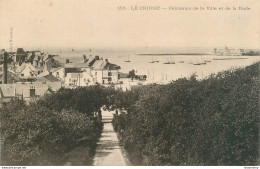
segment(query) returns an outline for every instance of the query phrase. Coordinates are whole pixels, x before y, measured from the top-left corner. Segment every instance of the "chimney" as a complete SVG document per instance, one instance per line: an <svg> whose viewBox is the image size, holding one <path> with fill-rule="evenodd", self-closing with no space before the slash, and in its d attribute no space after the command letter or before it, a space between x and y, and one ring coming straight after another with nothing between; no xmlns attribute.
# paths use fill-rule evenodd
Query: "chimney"
<svg viewBox="0 0 260 169"><path fill-rule="evenodd" d="M105 59L106 64L108 61L108 59Z"/></svg>
<svg viewBox="0 0 260 169"><path fill-rule="evenodd" d="M69 63L69 59L66 59L66 64Z"/></svg>
<svg viewBox="0 0 260 169"><path fill-rule="evenodd" d="M7 84L7 61L8 53L6 52L4 52L4 56L3 69L3 81L2 79L3 83L3 84Z"/></svg>
<svg viewBox="0 0 260 169"><path fill-rule="evenodd" d="M38 65L38 61L36 57L35 57L33 61L33 66L37 67Z"/></svg>
<svg viewBox="0 0 260 169"><path fill-rule="evenodd" d="M95 58L97 60L99 60L99 56L96 55Z"/></svg>
<svg viewBox="0 0 260 169"><path fill-rule="evenodd" d="M85 64L87 61L86 55L83 55L83 60Z"/></svg>

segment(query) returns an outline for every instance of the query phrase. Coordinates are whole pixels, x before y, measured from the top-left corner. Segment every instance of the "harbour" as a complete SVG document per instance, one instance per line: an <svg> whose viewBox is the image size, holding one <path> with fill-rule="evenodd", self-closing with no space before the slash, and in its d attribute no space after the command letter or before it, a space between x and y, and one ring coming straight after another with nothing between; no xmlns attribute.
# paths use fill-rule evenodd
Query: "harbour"
<svg viewBox="0 0 260 169"><path fill-rule="evenodd" d="M132 70L135 70L135 74L143 75L147 75L147 79L145 84L154 83L168 83L179 78L185 77L188 78L192 75L196 73L198 79L202 79L212 74L216 74L219 72L233 68L239 68L243 67L248 66L260 60L260 56L217 56L213 54L194 53L192 54L185 53L185 54L166 54L162 52L163 54L156 53L152 54L142 54L130 52L129 51L125 52L118 53L106 51L107 52L91 52L93 53L85 52L91 55L98 55L108 59L113 63L117 64L121 67L120 72L124 73L128 73ZM82 59L82 54L68 53L55 58L56 59L64 63L67 57L73 62L80 62ZM164 81L161 80L164 79Z"/></svg>

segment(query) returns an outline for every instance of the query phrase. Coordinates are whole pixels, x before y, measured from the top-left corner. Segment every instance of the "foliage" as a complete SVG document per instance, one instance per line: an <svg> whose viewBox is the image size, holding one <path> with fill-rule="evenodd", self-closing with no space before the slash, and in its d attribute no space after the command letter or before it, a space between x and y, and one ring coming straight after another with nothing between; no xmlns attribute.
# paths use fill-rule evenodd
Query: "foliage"
<svg viewBox="0 0 260 169"><path fill-rule="evenodd" d="M194 75L187 79L185 78L179 79L167 85L151 85L143 87L118 95L118 107L122 109L124 113L114 117L113 122L114 128L119 134L121 142L130 155L134 164L139 165L258 165L259 145L259 101L260 63L256 63L248 67L224 71L210 77L204 80L198 81Z"/></svg>
<svg viewBox="0 0 260 169"><path fill-rule="evenodd" d="M63 160L65 155L84 142L84 145L93 149L100 136L102 128L102 124L98 123L94 116L94 112L100 110L101 106L105 103L106 98L103 99L98 97L104 94L103 89L97 86L97 87L82 88L74 90L66 89L62 89L58 92L52 95L49 95L34 103L29 104L29 105L19 100L9 102L2 106L0 110L1 121L0 128L2 142L1 161L1 165L56 165Z"/></svg>
<svg viewBox="0 0 260 169"><path fill-rule="evenodd" d="M61 89L56 93L50 95L44 96L46 97L38 101L39 104L43 105L52 109L53 110L60 111L64 109L68 109L69 110L71 109L79 111L91 118L93 118L95 113L96 112L100 111L100 108L104 105L108 105L109 101L109 97L111 94L111 90L110 88L106 88L102 86L97 85L95 86L84 87L73 89L67 89L63 88Z"/></svg>
<svg viewBox="0 0 260 169"><path fill-rule="evenodd" d="M130 71L129 70L129 75L127 75L131 78L132 82L134 77L135 77L135 70L134 69Z"/></svg>

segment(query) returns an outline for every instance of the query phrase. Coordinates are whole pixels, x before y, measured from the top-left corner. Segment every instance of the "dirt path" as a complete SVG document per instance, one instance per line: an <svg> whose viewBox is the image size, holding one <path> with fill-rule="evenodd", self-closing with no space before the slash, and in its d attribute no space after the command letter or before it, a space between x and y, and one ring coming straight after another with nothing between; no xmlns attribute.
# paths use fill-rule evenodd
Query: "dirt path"
<svg viewBox="0 0 260 169"><path fill-rule="evenodd" d="M69 153L65 163L64 165L71 166L78 166L91 165L91 164L95 166L127 166L131 165L127 158L126 154L121 146L120 147L119 141L117 137L117 134L114 132L113 127L111 122L113 117L113 112L103 111L102 112L102 121L104 125L100 140L97 144L96 152L93 160L89 161L90 158L89 149L88 147L81 146L76 148L71 152Z"/></svg>
<svg viewBox="0 0 260 169"><path fill-rule="evenodd" d="M98 146L96 150L96 153L94 159L94 166L126 166L130 165L129 161L127 160L125 152L123 150L119 144L119 141L115 132L114 132L112 124L110 122L106 122L105 124L104 122L104 127L103 132L101 136L99 143L98 141Z"/></svg>

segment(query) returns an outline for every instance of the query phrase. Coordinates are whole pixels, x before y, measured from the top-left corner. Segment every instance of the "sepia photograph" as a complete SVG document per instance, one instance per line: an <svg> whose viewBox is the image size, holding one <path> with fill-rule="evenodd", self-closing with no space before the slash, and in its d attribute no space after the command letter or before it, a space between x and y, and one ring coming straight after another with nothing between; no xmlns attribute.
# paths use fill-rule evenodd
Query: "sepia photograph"
<svg viewBox="0 0 260 169"><path fill-rule="evenodd" d="M254 0L47 0L0 0L0 165L2 169L17 166L25 167L38 166L182 166L227 166L235 166L246 169L252 168L258 169L260 165L259 129L260 119L260 0Z"/></svg>

